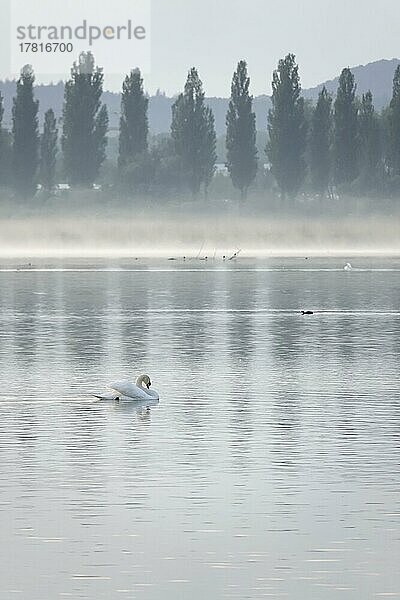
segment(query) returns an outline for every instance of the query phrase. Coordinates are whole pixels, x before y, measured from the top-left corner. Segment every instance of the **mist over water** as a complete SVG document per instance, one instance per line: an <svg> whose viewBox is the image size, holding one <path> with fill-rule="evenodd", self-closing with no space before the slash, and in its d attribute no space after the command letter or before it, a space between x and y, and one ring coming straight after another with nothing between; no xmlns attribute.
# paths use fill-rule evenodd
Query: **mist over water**
<svg viewBox="0 0 400 600"><path fill-rule="evenodd" d="M111 202L104 206L79 207L78 203L70 202L60 206L28 207L26 211L4 210L0 213L0 256L21 257L56 256L125 256L138 257L153 256L203 258L230 256L240 248L242 256L294 255L353 255L396 254L400 252L400 213L392 210L374 213L343 205L341 210L301 205L290 211L278 210L274 207L240 209L236 204L215 208L212 203L189 203L180 207L165 207L159 204L145 208L136 204L113 207Z"/></svg>

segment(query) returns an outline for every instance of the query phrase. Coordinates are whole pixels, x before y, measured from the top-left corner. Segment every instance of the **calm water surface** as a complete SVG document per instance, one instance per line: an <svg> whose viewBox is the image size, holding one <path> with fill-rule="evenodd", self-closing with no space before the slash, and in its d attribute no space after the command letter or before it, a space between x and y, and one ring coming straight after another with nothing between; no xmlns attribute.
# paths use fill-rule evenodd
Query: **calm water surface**
<svg viewBox="0 0 400 600"><path fill-rule="evenodd" d="M343 272L343 260L275 260L268 261L202 262L36 262L32 269L3 260L0 267L0 521L1 532L0 599L53 600L59 598L165 600L199 600L285 598L292 600L400 598L400 261L353 259L354 271ZM148 371L161 397L161 404L145 415L129 404L92 403L90 394L103 391L110 380L133 377ZM303 317L297 312L304 308L317 311L313 317Z"/></svg>

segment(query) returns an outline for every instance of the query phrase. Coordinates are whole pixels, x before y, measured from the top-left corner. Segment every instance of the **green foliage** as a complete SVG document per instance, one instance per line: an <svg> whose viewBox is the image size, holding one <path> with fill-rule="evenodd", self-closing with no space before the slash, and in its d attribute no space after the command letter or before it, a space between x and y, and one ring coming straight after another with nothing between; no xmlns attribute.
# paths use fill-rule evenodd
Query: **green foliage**
<svg viewBox="0 0 400 600"><path fill-rule="evenodd" d="M170 137L161 137L155 141L151 149L136 155L127 165L120 167L119 180L122 190L134 195L151 194L156 196L161 195L177 194L180 190L182 186L182 164L175 152L174 143Z"/></svg>
<svg viewBox="0 0 400 600"><path fill-rule="evenodd" d="M298 68L293 54L289 54L283 59L279 61L278 69L274 72L272 86L273 90L272 101L272 108L269 112L268 123L269 141L267 147L267 152L271 165L272 172L277 182L283 197L296 195L304 181L306 169L305 156L307 126L305 116L304 100L301 96L301 89Z"/></svg>
<svg viewBox="0 0 400 600"><path fill-rule="evenodd" d="M231 89L231 97L226 118L227 130L226 140L227 154L227 166L234 186L240 190L242 197L246 196L249 187L256 177L257 169L256 124L256 116L252 109L253 98L249 93L250 79L247 72L247 65L245 61L240 61L233 77Z"/></svg>
<svg viewBox="0 0 400 600"><path fill-rule="evenodd" d="M333 130L332 125L332 98L324 86L319 95L317 104L312 114L311 121L310 140L309 138L310 150L309 155L311 184L313 191L319 194L324 194L327 190L330 182L331 170L331 157L332 135Z"/></svg>
<svg viewBox="0 0 400 600"><path fill-rule="evenodd" d="M71 73L71 79L66 82L63 115L63 123L62 146L64 157L64 167L69 180L73 185L91 186L97 177L101 166L105 159L105 151L107 140L108 118L106 106L101 103L103 87L103 72L99 67L95 67L94 58L90 52L81 54L78 63L74 63Z"/></svg>
<svg viewBox="0 0 400 600"><path fill-rule="evenodd" d="M133 159L128 164L121 168L124 188L134 194L139 194L148 193L154 180L156 165L153 157L151 153L145 151L141 153L137 153Z"/></svg>
<svg viewBox="0 0 400 600"><path fill-rule="evenodd" d="M212 110L206 106L205 110L204 127L205 131L204 138L204 143L202 155L203 169L203 181L205 193L207 192L215 173L217 157L216 149L217 141L215 127L215 119Z"/></svg>
<svg viewBox="0 0 400 600"><path fill-rule="evenodd" d="M120 134L119 135L119 154L118 163L120 167L128 165L137 155L147 151L148 147L148 107L149 99L144 95L143 82L139 69L135 69L124 79L121 103Z"/></svg>
<svg viewBox="0 0 400 600"><path fill-rule="evenodd" d="M3 100L0 93L0 186L8 186L13 183L12 168L12 137L10 132L2 127L2 120L4 112L3 104Z"/></svg>
<svg viewBox="0 0 400 600"><path fill-rule="evenodd" d="M335 125L334 146L335 168L335 181L338 185L350 183L356 179L358 175L358 109L356 99L356 86L353 74L350 69L346 68L342 71L339 81L339 85L334 106L334 121Z"/></svg>
<svg viewBox="0 0 400 600"><path fill-rule="evenodd" d="M34 98L33 88L35 79L33 71L30 65L27 65L22 69L20 77L17 82L17 87L16 96L13 100L12 117L13 149L12 162L13 166L14 186L17 194L24 198L32 197L36 191L36 178L38 166L38 147L39 143L38 124L38 102Z"/></svg>
<svg viewBox="0 0 400 600"><path fill-rule="evenodd" d="M106 158L107 136L109 121L107 108L105 104L103 104L97 114L95 120L94 135L93 135L95 151L96 153L95 158L96 178L99 171Z"/></svg>
<svg viewBox="0 0 400 600"><path fill-rule="evenodd" d="M53 190L55 183L55 177L57 153L57 144L58 132L54 110L50 109L45 114L43 133L40 142L40 182L44 189L48 191Z"/></svg>
<svg viewBox="0 0 400 600"><path fill-rule="evenodd" d="M382 179L382 155L381 132L379 118L374 109L372 93L369 91L363 95L359 115L359 132L360 154L360 180L362 191L368 192L377 191Z"/></svg>
<svg viewBox="0 0 400 600"><path fill-rule="evenodd" d="M206 192L213 177L217 158L216 151L216 137L213 113L209 107L205 105L205 97L200 79L196 69L192 68L189 72L184 91L177 99L172 108L172 116L171 133L174 144L175 152L181 161L185 182L191 191L193 195L197 195L203 185Z"/></svg>
<svg viewBox="0 0 400 600"><path fill-rule="evenodd" d="M177 193L182 189L183 172L181 160L176 153L174 143L171 137L161 137L153 146L152 153L156 162L156 168L154 186L157 193L162 195L165 191L168 193Z"/></svg>

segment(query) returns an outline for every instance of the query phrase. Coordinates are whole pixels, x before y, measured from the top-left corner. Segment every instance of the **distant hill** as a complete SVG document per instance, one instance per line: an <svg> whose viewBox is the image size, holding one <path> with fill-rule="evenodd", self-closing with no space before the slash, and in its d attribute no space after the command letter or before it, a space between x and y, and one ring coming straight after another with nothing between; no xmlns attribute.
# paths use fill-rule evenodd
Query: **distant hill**
<svg viewBox="0 0 400 600"><path fill-rule="evenodd" d="M392 94L392 89L394 72L400 63L400 60L395 58L390 60L381 60L364 65L351 68L357 83L357 95L361 95L370 89L374 97L374 101L375 107L380 110L389 104ZM315 101L324 84L328 91L335 94L338 86L339 76L334 79L329 80L313 88L303 91L304 96Z"/></svg>
<svg viewBox="0 0 400 600"><path fill-rule="evenodd" d="M392 82L395 69L400 63L399 59L377 61L366 65L352 68L358 87L358 94L365 93L368 89L372 91L376 108L380 110L389 103L392 92ZM174 99L160 92L150 98L149 109L149 118L151 133L157 134L169 131L171 115L171 107ZM52 107L59 118L62 113L64 86L62 82L49 85L40 85L36 87L36 96L39 100L40 106L40 119L48 108ZM206 100L214 112L217 134L222 135L225 130L225 117L229 102L227 98L210 97ZM254 106L257 122L257 129L261 131L266 129L267 117L268 110L271 105L270 97L266 95L259 95L254 100ZM0 81L0 91L4 97L5 112L4 119L6 126L10 127L12 99L15 94L15 81ZM109 109L110 126L114 128L118 127L120 104L120 93L105 92L103 98ZM303 90L304 97L315 101L324 84L334 95L338 85L338 77L310 89Z"/></svg>
<svg viewBox="0 0 400 600"><path fill-rule="evenodd" d="M169 97L162 93L158 93L150 97L149 108L149 120L151 132L157 134L169 131L171 118L171 108L175 98ZM62 111L64 88L63 81L56 84L38 85L35 89L35 95L39 101L40 111L39 115L42 122L45 111L52 107L57 117L61 117ZM215 97L206 99L212 109L215 117L216 129L219 136L225 132L225 118L228 106L228 99ZM118 127L121 98L121 94L106 91L103 95L103 101L107 104L109 113L110 127L114 128ZM5 126L10 127L11 122L12 99L15 94L16 85L14 81L0 82L0 91L4 98L4 105L5 109L4 122ZM267 111L270 105L270 98L266 95L255 98L254 105L259 129L266 129Z"/></svg>

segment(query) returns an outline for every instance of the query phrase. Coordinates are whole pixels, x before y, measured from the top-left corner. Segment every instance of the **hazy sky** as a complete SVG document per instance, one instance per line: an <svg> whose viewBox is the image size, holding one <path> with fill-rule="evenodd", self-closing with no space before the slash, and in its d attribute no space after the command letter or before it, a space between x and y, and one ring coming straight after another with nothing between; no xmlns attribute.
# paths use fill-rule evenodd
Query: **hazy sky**
<svg viewBox="0 0 400 600"><path fill-rule="evenodd" d="M309 87L336 76L342 67L363 64L382 58L400 57L400 0L302 0L287 0L283 2L268 0L152 0L152 72L146 76L146 87L152 92L159 87L170 95L181 89L188 69L193 65L198 67L208 95L227 95L233 70L238 60L244 58L248 61L254 94L270 92L271 73L279 58L289 52L295 52L299 63L303 87ZM7 63L8 41L7 37L8 19L3 19L0 25L0 75L3 79L9 75ZM3 15L9 0L0 0ZM108 81L108 87L118 87L117 82Z"/></svg>

